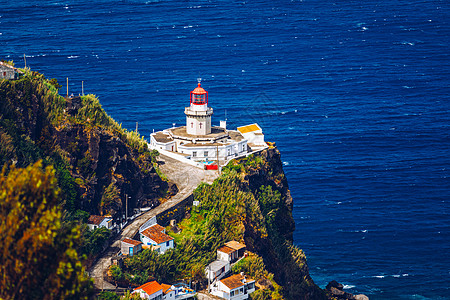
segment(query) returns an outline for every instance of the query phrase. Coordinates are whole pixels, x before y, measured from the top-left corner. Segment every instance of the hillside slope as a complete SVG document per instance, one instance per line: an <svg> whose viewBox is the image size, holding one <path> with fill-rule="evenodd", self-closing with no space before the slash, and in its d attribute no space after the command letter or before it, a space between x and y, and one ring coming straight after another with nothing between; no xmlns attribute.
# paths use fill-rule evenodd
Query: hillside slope
<svg viewBox="0 0 450 300"><path fill-rule="evenodd" d="M97 98L93 95L69 98L61 97L58 93L56 80L48 80L41 74L25 70L25 74L18 80L0 80L0 165L15 163L18 167L24 167L42 158L45 164L52 164L57 171L58 183L62 190L65 200L64 206L70 218L76 218L81 210L94 214L111 214L117 218L124 214L125 204L125 194L129 195L128 207L130 212L137 206L157 205L160 197L164 196L168 188L168 183L160 178L154 166L154 155L148 151L146 144L137 133L124 130L103 110Z"/></svg>

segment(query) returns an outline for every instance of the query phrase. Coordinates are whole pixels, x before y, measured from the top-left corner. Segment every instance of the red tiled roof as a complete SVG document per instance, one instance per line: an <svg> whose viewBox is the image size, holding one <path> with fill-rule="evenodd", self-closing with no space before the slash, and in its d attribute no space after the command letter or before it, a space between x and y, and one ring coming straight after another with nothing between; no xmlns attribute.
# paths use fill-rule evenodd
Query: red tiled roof
<svg viewBox="0 0 450 300"><path fill-rule="evenodd" d="M227 246L223 246L221 247L216 251L219 251L224 253L229 254L236 251L236 250Z"/></svg>
<svg viewBox="0 0 450 300"><path fill-rule="evenodd" d="M220 281L231 290L245 285L244 284L242 281L244 278L239 274L236 274L221 280Z"/></svg>
<svg viewBox="0 0 450 300"><path fill-rule="evenodd" d="M140 290L141 289L150 296L151 295L163 289L161 285L156 281L151 281L153 282L148 282L134 289L134 291Z"/></svg>
<svg viewBox="0 0 450 300"><path fill-rule="evenodd" d="M98 225L106 218L103 216L93 215L92 214L89 218L87 223L90 224Z"/></svg>
<svg viewBox="0 0 450 300"><path fill-rule="evenodd" d="M165 231L165 228L162 226L158 224L153 224L155 225L150 226L156 230L161 231L161 232Z"/></svg>
<svg viewBox="0 0 450 300"><path fill-rule="evenodd" d="M122 242L134 245L135 246L141 244L143 243L140 241L132 240L134 239L124 238Z"/></svg>
<svg viewBox="0 0 450 300"><path fill-rule="evenodd" d="M142 234L146 236L158 244L160 244L169 241L174 239L160 230L159 230L157 226L155 225L143 231ZM160 227L163 227L161 226L157 225Z"/></svg>

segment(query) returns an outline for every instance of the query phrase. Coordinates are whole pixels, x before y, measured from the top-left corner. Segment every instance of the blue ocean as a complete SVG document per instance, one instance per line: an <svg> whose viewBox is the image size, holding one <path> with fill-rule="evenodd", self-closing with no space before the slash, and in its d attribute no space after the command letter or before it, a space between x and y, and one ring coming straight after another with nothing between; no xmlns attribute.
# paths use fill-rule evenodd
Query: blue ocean
<svg viewBox="0 0 450 300"><path fill-rule="evenodd" d="M107 112L126 128L134 130L138 121L138 131L148 139L150 132L185 123L184 107L188 105L189 92L196 87L197 78L202 78L202 86L209 91L209 103L214 109L213 123L226 118L230 128L256 122L263 128L267 140L275 142L280 150L294 200L295 241L306 253L312 279L323 288L333 278L344 285L347 292L367 294L371 299L450 299L450 2L442 0L404 0L330 1L326 0L256 1L79 0L75 1L0 0L0 58L14 61L18 67L28 66L64 84L69 77L69 94L86 93L96 93Z"/></svg>

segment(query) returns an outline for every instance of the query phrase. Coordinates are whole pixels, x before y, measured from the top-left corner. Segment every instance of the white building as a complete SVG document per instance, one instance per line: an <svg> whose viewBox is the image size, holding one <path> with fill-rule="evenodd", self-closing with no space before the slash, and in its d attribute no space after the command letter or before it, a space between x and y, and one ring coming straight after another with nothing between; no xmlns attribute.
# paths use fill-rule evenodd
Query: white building
<svg viewBox="0 0 450 300"><path fill-rule="evenodd" d="M248 125L244 126L242 126L237 128L237 131L241 133L246 140L248 141L248 145L253 149L263 148L267 146L264 140L264 135L260 126L256 123Z"/></svg>
<svg viewBox="0 0 450 300"><path fill-rule="evenodd" d="M217 251L217 259L227 261L231 263L235 262L238 259L244 255L244 253L246 246L243 244L236 241L228 241L224 246L220 247Z"/></svg>
<svg viewBox="0 0 450 300"><path fill-rule="evenodd" d="M165 253L169 249L174 249L174 239L165 233L165 228L157 224L155 224L141 231L140 232L140 239L144 245L153 246L153 249L161 254Z"/></svg>
<svg viewBox="0 0 450 300"><path fill-rule="evenodd" d="M163 300L175 300L175 291L172 287L171 285L165 284L161 284L161 285L163 289Z"/></svg>
<svg viewBox="0 0 450 300"><path fill-rule="evenodd" d="M163 300L163 287L156 281L146 282L145 284L138 287L133 290L132 294L137 294L139 295L141 299L158 300Z"/></svg>
<svg viewBox="0 0 450 300"><path fill-rule="evenodd" d="M255 281L247 277L241 273L223 279L215 282L211 288L211 294L225 299L232 300L243 300L249 298L249 294L255 291Z"/></svg>
<svg viewBox="0 0 450 300"><path fill-rule="evenodd" d="M175 127L150 134L150 148L152 149L169 151L178 153L194 161L225 161L238 156L246 154L249 151L247 138L238 130L227 130L226 125L226 121L221 121L219 126L212 126L211 118L213 114L213 109L208 106L208 92L203 89L199 82L197 87L190 94L190 106L185 108L186 120L186 126ZM259 149L263 146L264 138L261 128L256 124L251 124L257 126L257 130L247 136L252 137L254 145ZM258 138L253 137L258 134Z"/></svg>
<svg viewBox="0 0 450 300"><path fill-rule="evenodd" d="M132 256L135 254L139 253L142 249L142 242L127 238L124 238L121 242L121 251L122 255L125 255Z"/></svg>
<svg viewBox="0 0 450 300"><path fill-rule="evenodd" d="M210 282L214 282L214 281L222 278L227 275L230 271L230 262L225 260L216 260L209 264L205 271L206 277L208 278Z"/></svg>
<svg viewBox="0 0 450 300"><path fill-rule="evenodd" d="M92 230L102 227L104 227L108 229L113 229L114 227L113 221L112 217L108 216L105 216L91 215L89 218L87 223L89 228Z"/></svg>
<svg viewBox="0 0 450 300"><path fill-rule="evenodd" d="M16 68L12 66L7 63L3 62L0 61L0 79L8 79L10 80L19 78L19 73L23 73L20 71Z"/></svg>

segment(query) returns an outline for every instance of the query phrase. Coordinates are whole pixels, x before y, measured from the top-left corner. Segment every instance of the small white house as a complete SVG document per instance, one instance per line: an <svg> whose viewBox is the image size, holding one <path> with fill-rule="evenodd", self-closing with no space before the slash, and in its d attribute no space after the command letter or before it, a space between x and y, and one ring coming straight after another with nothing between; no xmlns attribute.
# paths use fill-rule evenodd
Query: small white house
<svg viewBox="0 0 450 300"><path fill-rule="evenodd" d="M21 73L18 69L4 62L1 62L0 60L0 79L10 79L8 80L16 79L19 77L19 73Z"/></svg>
<svg viewBox="0 0 450 300"><path fill-rule="evenodd" d="M140 238L143 244L149 246L153 246L153 249L161 254L165 253L169 249L174 249L174 239L165 233L165 228L157 224L151 226L140 232Z"/></svg>
<svg viewBox="0 0 450 300"><path fill-rule="evenodd" d="M248 142L248 145L254 150L260 148L268 147L267 146L264 140L264 135L260 126L256 123L248 125L245 126L239 127L237 129Z"/></svg>
<svg viewBox="0 0 450 300"><path fill-rule="evenodd" d="M132 256L135 254L136 254L142 250L142 242L127 238L124 238L121 242L121 251L122 255L125 255Z"/></svg>
<svg viewBox="0 0 450 300"><path fill-rule="evenodd" d="M230 271L230 262L225 260L216 260L209 264L205 271L206 277L212 282L216 280L220 279L227 275Z"/></svg>
<svg viewBox="0 0 450 300"><path fill-rule="evenodd" d="M227 261L231 263L235 262L237 260L244 255L245 250L246 246L243 244L236 241L230 241L226 243L225 244L225 245L221 247L217 250L217 259L220 260Z"/></svg>
<svg viewBox="0 0 450 300"><path fill-rule="evenodd" d="M141 299L156 300L163 300L163 287L156 281L146 282L145 284L138 287L133 290L132 294L137 294L139 295Z"/></svg>
<svg viewBox="0 0 450 300"><path fill-rule="evenodd" d="M108 216L105 216L91 215L89 218L87 223L89 228L92 230L102 227L104 227L108 229L113 229L114 227L113 221L112 217Z"/></svg>
<svg viewBox="0 0 450 300"><path fill-rule="evenodd" d="M229 300L243 300L249 298L249 294L255 291L255 280L248 278L241 273L225 278L214 283L211 289L210 293L216 296Z"/></svg>
<svg viewBox="0 0 450 300"><path fill-rule="evenodd" d="M233 262L238 259L238 252L235 250L227 246L221 246L217 251L217 259L220 260L224 261Z"/></svg>
<svg viewBox="0 0 450 300"><path fill-rule="evenodd" d="M163 150L171 151L173 152L177 151L176 144L175 140L170 136L168 132L164 131L153 133L152 133L150 137L150 145L152 149Z"/></svg>

